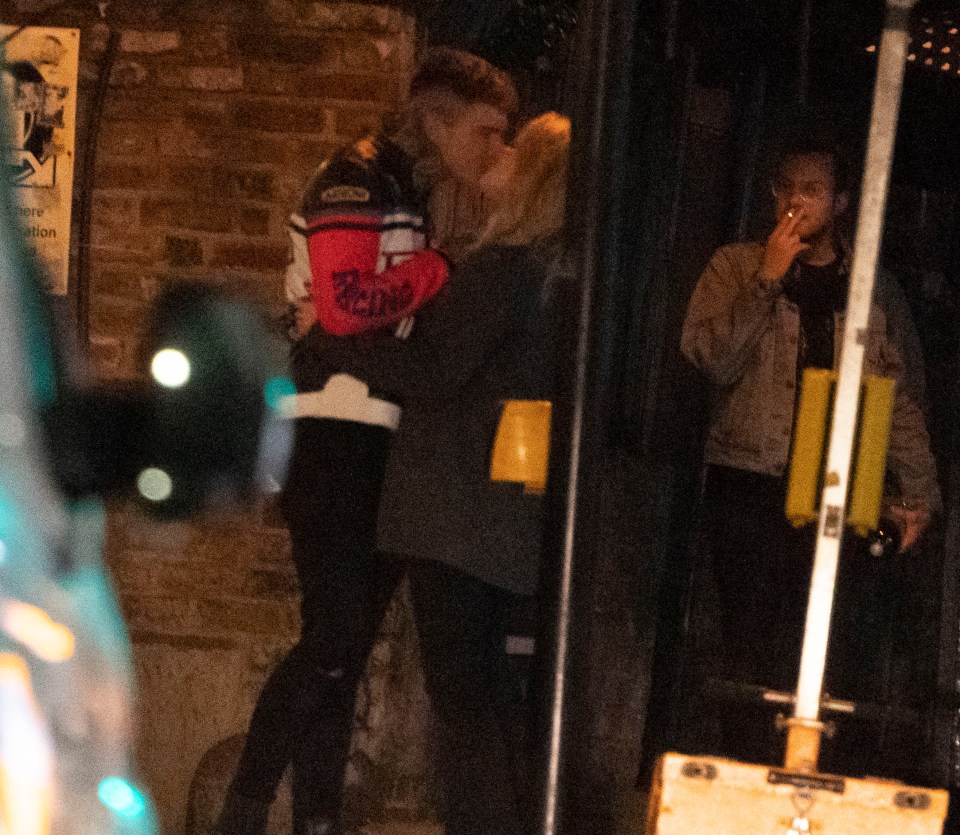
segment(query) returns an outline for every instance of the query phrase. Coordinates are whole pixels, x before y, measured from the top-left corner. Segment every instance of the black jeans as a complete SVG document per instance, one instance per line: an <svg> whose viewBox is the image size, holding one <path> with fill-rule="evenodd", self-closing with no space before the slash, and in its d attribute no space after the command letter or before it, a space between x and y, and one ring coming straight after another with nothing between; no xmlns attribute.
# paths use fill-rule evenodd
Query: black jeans
<svg viewBox="0 0 960 835"><path fill-rule="evenodd" d="M409 576L427 688L433 712L435 744L447 807L448 835L514 835L519 832L518 773L521 715L519 683L505 660L506 618L513 596L449 566L424 561L391 559L374 551L377 507L390 438L386 430L342 421L299 420L283 504L292 540L292 556L302 588L302 634L299 642L268 678L255 709L233 787L239 795L271 802L286 765L293 763L294 818L338 818L357 687L389 601L405 570Z"/></svg>
<svg viewBox="0 0 960 835"><path fill-rule="evenodd" d="M723 642L712 665L716 674L729 680L792 692L796 689L814 554L815 530L812 525L797 530L784 518L785 486L782 479L723 467L708 468L704 499L706 544L718 597L716 619ZM890 563L870 556L862 540L849 535L844 540L837 576L824 684L827 692L840 699L883 701L890 653L890 627L896 617L898 586ZM776 761L780 744L772 733L773 715L768 710L727 710L722 754L758 762ZM850 773L864 770L872 753L866 741L846 732L825 747L826 762Z"/></svg>
<svg viewBox="0 0 960 835"><path fill-rule="evenodd" d="M447 835L518 835L526 830L521 821L528 794L527 744L529 728L523 711L520 682L516 670L509 665L505 650L508 619L515 596L452 567L437 562L413 561L409 567L411 591L428 696L433 713L433 743L446 806L444 817Z"/></svg>

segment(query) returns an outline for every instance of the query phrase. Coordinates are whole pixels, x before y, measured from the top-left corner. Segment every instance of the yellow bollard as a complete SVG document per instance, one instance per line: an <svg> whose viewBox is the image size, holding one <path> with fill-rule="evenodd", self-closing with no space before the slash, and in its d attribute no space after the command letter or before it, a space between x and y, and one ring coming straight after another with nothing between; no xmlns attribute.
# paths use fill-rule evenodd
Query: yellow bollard
<svg viewBox="0 0 960 835"><path fill-rule="evenodd" d="M835 375L832 371L816 369L806 369L803 373L800 401L797 413L790 466L786 502L786 516L793 525L798 526L816 521L821 488L821 473L823 468L826 443L828 414L832 403Z"/></svg>
<svg viewBox="0 0 960 835"><path fill-rule="evenodd" d="M549 455L551 419L551 401L511 400L505 402L494 444L491 458L490 477L492 481L517 482L525 484L525 492L542 493L546 486Z"/></svg>
<svg viewBox="0 0 960 835"><path fill-rule="evenodd" d="M860 419L858 446L853 473L853 480L847 515L847 523L863 537L878 526L883 492L887 453L892 415L895 383L893 379L867 375L865 379Z"/></svg>
<svg viewBox="0 0 960 835"><path fill-rule="evenodd" d="M786 503L786 517L796 526L816 522L818 517L829 419L835 387L836 375L833 371L807 368L804 372L800 401L797 414L790 465ZM877 527L882 499L894 392L894 379L868 375L863 378L862 399L857 428L857 445L851 475L851 487L847 507L847 524L862 536Z"/></svg>

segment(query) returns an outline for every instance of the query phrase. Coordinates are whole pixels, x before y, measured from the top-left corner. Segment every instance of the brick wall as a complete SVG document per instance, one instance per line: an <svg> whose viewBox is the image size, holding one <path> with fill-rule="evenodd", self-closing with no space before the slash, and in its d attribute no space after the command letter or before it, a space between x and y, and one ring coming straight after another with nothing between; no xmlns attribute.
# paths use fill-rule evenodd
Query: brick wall
<svg viewBox="0 0 960 835"><path fill-rule="evenodd" d="M97 376L107 381L133 378L146 316L158 292L167 284L188 279L210 282L251 297L274 319L283 311L282 273L286 258L285 220L312 170L331 149L369 131L403 92L414 62L414 21L397 10L370 4L281 0L113 1L107 21L121 36L105 100L94 175L90 241L89 342ZM297 635L297 586L288 558L288 539L274 507L266 500L253 508L181 524L158 524L122 501L110 508L106 556L132 636L138 688L138 724L134 757L156 802L163 833L183 833L188 817L188 793L200 760L219 743L244 731L263 679ZM351 822L428 819L432 806L424 746L426 708L407 609L402 603L391 609L358 705L356 738L348 776L347 814ZM81 164L91 145L83 131L110 31L91 2L87 10L59 9L44 1L14 2L11 22L81 27L78 157ZM210 822L237 750L228 744L206 760L190 821L197 832ZM74 230L74 268L80 251Z"/></svg>
<svg viewBox="0 0 960 835"><path fill-rule="evenodd" d="M250 294L274 314L282 311L281 274L287 249L283 223L311 171L331 149L370 130L401 94L413 65L413 22L397 11L369 5L270 1L265 3L235 4L194 4L200 11L162 20L150 27L124 26L105 107L98 150L92 218L90 338L99 372L108 377L131 376L144 317L159 287L187 277L213 281ZM90 41L105 42L105 26L91 26Z"/></svg>

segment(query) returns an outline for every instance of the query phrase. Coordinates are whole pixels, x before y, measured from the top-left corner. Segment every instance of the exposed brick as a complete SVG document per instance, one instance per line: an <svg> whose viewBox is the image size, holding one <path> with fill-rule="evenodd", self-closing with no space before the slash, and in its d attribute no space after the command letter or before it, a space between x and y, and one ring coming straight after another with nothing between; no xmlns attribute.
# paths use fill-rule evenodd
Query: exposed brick
<svg viewBox="0 0 960 835"><path fill-rule="evenodd" d="M384 75L352 74L337 74L325 77L316 87L313 94L325 98L356 101L369 101L383 103L394 103L399 97L398 81L396 77Z"/></svg>
<svg viewBox="0 0 960 835"><path fill-rule="evenodd" d="M268 201L274 196L274 176L272 172L261 169L212 165L199 165L190 164L170 166L168 182L172 188L189 192L199 197L208 197L212 200L220 201L230 197Z"/></svg>
<svg viewBox="0 0 960 835"><path fill-rule="evenodd" d="M218 167L215 172L217 179L222 183L226 193L238 197L266 201L273 197L274 185L274 172L262 170Z"/></svg>
<svg viewBox="0 0 960 835"><path fill-rule="evenodd" d="M228 134L206 130L192 124L182 122L159 129L158 138L161 154L192 159L215 160L219 162L246 162L262 164L266 161L284 163L288 157L289 149L293 143L282 135L270 134L241 133L236 130Z"/></svg>
<svg viewBox="0 0 960 835"><path fill-rule="evenodd" d="M301 169L296 165L291 164L284 170L282 175L275 184L276 192L276 201L287 210L299 204L303 194L303 190L308 179L317 168L318 160L311 160L309 165Z"/></svg>
<svg viewBox="0 0 960 835"><path fill-rule="evenodd" d="M92 333L99 337L117 338L123 341L138 340L145 327L148 312L145 305L137 304L133 301L99 297L94 297L91 307L90 325Z"/></svg>
<svg viewBox="0 0 960 835"><path fill-rule="evenodd" d="M392 102L397 100L399 92L399 80L396 76L352 73L325 73L313 67L301 69L293 67L278 68L256 63L248 69L247 88L251 92L273 94L283 96L308 96L313 99L320 98L338 100Z"/></svg>
<svg viewBox="0 0 960 835"><path fill-rule="evenodd" d="M244 234L259 236L265 236L269 234L271 230L271 213L269 209L254 207L245 207L238 210L240 229Z"/></svg>
<svg viewBox="0 0 960 835"><path fill-rule="evenodd" d="M132 30L128 29L122 32L120 43L120 49L125 52L155 54L177 50L181 44L181 34L176 31L164 31Z"/></svg>
<svg viewBox="0 0 960 835"><path fill-rule="evenodd" d="M135 594L147 596L158 594L189 598L195 597L200 589L214 589L221 595L236 595L241 593L245 585L246 572L224 572L221 562L202 560L191 543L189 558L180 560L134 557L129 554L121 555L110 563L116 578L115 582L121 593L126 595Z"/></svg>
<svg viewBox="0 0 960 835"><path fill-rule="evenodd" d="M139 89L115 88L113 93L107 97L104 105L103 116L106 121L147 121L155 125L163 120L180 116L187 109L187 105L172 91L150 91Z"/></svg>
<svg viewBox="0 0 960 835"><path fill-rule="evenodd" d="M230 232L233 227L233 214L231 208L222 202L206 202L188 201L159 197L148 197L143 200L140 212L141 224L145 227L170 226L194 231L218 233Z"/></svg>
<svg viewBox="0 0 960 835"><path fill-rule="evenodd" d="M385 69L386 59L397 49L395 45L385 51L378 47L378 43L371 35L359 34L343 35L343 52L345 66L351 70L366 72L379 72ZM385 38L384 43L391 44L391 40Z"/></svg>
<svg viewBox="0 0 960 835"><path fill-rule="evenodd" d="M135 222L138 215L139 197L125 193L94 191L91 219L93 224L112 229L125 229Z"/></svg>
<svg viewBox="0 0 960 835"><path fill-rule="evenodd" d="M299 5L303 8L302 17L310 25L323 28L395 33L411 31L412 18L398 10L381 5L345 2L313 2Z"/></svg>
<svg viewBox="0 0 960 835"><path fill-rule="evenodd" d="M328 158L336 150L340 147L341 143L334 141L310 140L305 140L287 144L288 153L286 159L288 169L292 167L304 173L302 179L308 174L312 174L319 164Z"/></svg>
<svg viewBox="0 0 960 835"><path fill-rule="evenodd" d="M286 570L256 570L248 574L243 590L244 594L257 598L279 599L286 600L295 599L299 592L299 586L296 576L291 567Z"/></svg>
<svg viewBox="0 0 960 835"><path fill-rule="evenodd" d="M294 0L267 0L263 5L265 14L270 20L276 23L294 24L300 22L300 11L302 4L298 3Z"/></svg>
<svg viewBox="0 0 960 835"><path fill-rule="evenodd" d="M210 24L208 20L195 25L189 26L183 33L182 53L187 60L201 62L213 62L226 61L233 58L237 52L237 36L234 27L223 24Z"/></svg>
<svg viewBox="0 0 960 835"><path fill-rule="evenodd" d="M181 650L236 650L240 645L240 641L233 638L187 635L173 635L166 633L143 630L135 630L130 633L131 642L135 645L164 645Z"/></svg>
<svg viewBox="0 0 960 835"><path fill-rule="evenodd" d="M218 24L239 26L253 13L257 12L259 4L247 0L192 0L178 0L176 7L177 19L185 26L192 24ZM169 0L163 0L161 8L165 9L165 14L170 15Z"/></svg>
<svg viewBox="0 0 960 835"><path fill-rule="evenodd" d="M123 356L123 346L120 339L113 337L93 336L89 341L90 358L94 367L95 374L99 377L105 377L114 376L121 368Z"/></svg>
<svg viewBox="0 0 960 835"><path fill-rule="evenodd" d="M197 267L203 265L203 248L201 243L198 239L170 236L166 236L165 241L166 261L173 267Z"/></svg>
<svg viewBox="0 0 960 835"><path fill-rule="evenodd" d="M118 87L131 87L141 85L147 80L149 73L148 68L138 61L128 60L121 60L116 63L112 69L110 79L110 85Z"/></svg>
<svg viewBox="0 0 960 835"><path fill-rule="evenodd" d="M151 279L144 275L143 269L137 266L129 265L106 266L100 262L91 266L90 289L92 293L101 296L109 296L133 300L147 300L153 298L149 290Z"/></svg>
<svg viewBox="0 0 960 835"><path fill-rule="evenodd" d="M101 157L98 161L95 176L95 187L99 189L137 189L142 190L162 186L165 182L165 175L163 171L148 165L143 165L112 159L105 159Z"/></svg>
<svg viewBox="0 0 960 835"><path fill-rule="evenodd" d="M240 67L193 67L172 66L161 68L158 73L158 82L162 87L181 88L217 92L233 91L242 89L244 85L244 70Z"/></svg>
<svg viewBox="0 0 960 835"><path fill-rule="evenodd" d="M254 633L275 634L279 632L293 632L297 630L297 619L296 608L291 602L239 599L206 599L197 601L196 611L197 622L203 630L212 631L216 634L233 633Z"/></svg>
<svg viewBox="0 0 960 835"><path fill-rule="evenodd" d="M116 263L129 264L150 264L162 256L162 248L156 235L144 232L132 224L127 228L95 225L91 228L90 246L93 260L103 265Z"/></svg>
<svg viewBox="0 0 960 835"><path fill-rule="evenodd" d="M376 131L382 122L385 114L385 110L357 109L343 107L336 112L335 128L337 136L346 141L353 141Z"/></svg>
<svg viewBox="0 0 960 835"><path fill-rule="evenodd" d="M182 107L181 114L186 123L199 129L212 131L221 129L228 124L232 114L231 104L226 97L206 97L190 96L184 101L181 94Z"/></svg>
<svg viewBox="0 0 960 835"><path fill-rule="evenodd" d="M161 522L148 515L134 501L129 501L124 504L118 504L114 512L123 513L122 542L123 547L160 552L182 553L187 549L195 538L196 532L192 525L180 522Z"/></svg>
<svg viewBox="0 0 960 835"><path fill-rule="evenodd" d="M290 547L290 541L286 524L278 505L280 501L276 498L264 498L261 512L260 525L256 536L249 545L253 550L253 564L259 566L268 566L275 567L278 562L286 565L289 559Z"/></svg>
<svg viewBox="0 0 960 835"><path fill-rule="evenodd" d="M172 634L196 633L201 622L197 616L197 605L194 600L173 597L145 596L135 594L129 595L120 594L119 599L121 610L128 627L132 631L145 631Z"/></svg>
<svg viewBox="0 0 960 835"><path fill-rule="evenodd" d="M215 156L217 141L215 137L187 124L185 120L180 119L159 127L155 132L155 137L160 154L167 157L172 157L198 159L210 159Z"/></svg>
<svg viewBox="0 0 960 835"><path fill-rule="evenodd" d="M286 244L264 243L232 243L216 245L210 264L212 268L229 267L243 269L276 269L286 263L287 253L287 248Z"/></svg>
<svg viewBox="0 0 960 835"><path fill-rule="evenodd" d="M280 96L314 96L314 88L313 81L325 75L326 71L321 68L310 65L300 66L255 62L247 65L245 84L246 89L249 93Z"/></svg>
<svg viewBox="0 0 960 835"><path fill-rule="evenodd" d="M157 146L157 132L155 126L135 121L104 121L101 125L98 146L102 152L116 155L148 157L156 152Z"/></svg>
<svg viewBox="0 0 960 835"><path fill-rule="evenodd" d="M271 132L302 133L321 133L328 129L330 121L329 110L316 102L281 101L260 98L240 101L236 104L234 112L234 124L245 129Z"/></svg>
<svg viewBox="0 0 960 835"><path fill-rule="evenodd" d="M170 188L176 191L187 192L198 198L216 199L224 197L224 192L215 178L211 166L198 164L190 164L186 165L170 165L168 169L168 181Z"/></svg>
<svg viewBox="0 0 960 835"><path fill-rule="evenodd" d="M246 32L241 34L238 40L238 48L247 60L269 62L279 71L284 65L302 65L300 69L307 67L317 70L328 71L339 69L344 50L339 39L326 34L316 35L305 34L301 31L279 31L271 29Z"/></svg>

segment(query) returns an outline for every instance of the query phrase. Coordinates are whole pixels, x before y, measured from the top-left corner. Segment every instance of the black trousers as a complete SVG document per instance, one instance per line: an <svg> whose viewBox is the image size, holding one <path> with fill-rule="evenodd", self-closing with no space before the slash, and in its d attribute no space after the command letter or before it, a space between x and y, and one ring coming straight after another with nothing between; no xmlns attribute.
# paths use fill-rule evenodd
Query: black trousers
<svg viewBox="0 0 960 835"><path fill-rule="evenodd" d="M446 802L448 835L513 835L520 832L519 791L523 718L519 682L505 658L506 619L514 596L445 564L388 558L374 550L376 515L390 435L387 430L347 422L301 419L298 424L283 505L290 529L292 554L302 589L302 632L300 640L269 677L257 703L232 789L245 797L271 802L286 766L293 763L294 818L338 818L357 687L386 609L400 579L408 573L428 694L431 700L435 749Z"/></svg>
<svg viewBox="0 0 960 835"><path fill-rule="evenodd" d="M812 526L796 530L784 517L785 485L781 479L739 470L711 466L707 473L704 498L705 543L717 595L716 620L721 643L707 667L726 680L792 692L796 688L814 555L815 531ZM825 675L825 690L837 698L871 702L884 701L891 650L891 627L896 620L899 600L898 578L889 561L871 557L862 540L849 535L844 541L838 570ZM721 754L757 762L777 762L783 738L774 734L771 711L723 707ZM867 735L856 736L862 729L844 727L834 743L825 745L825 766L849 773L874 769L869 759L874 753Z"/></svg>

